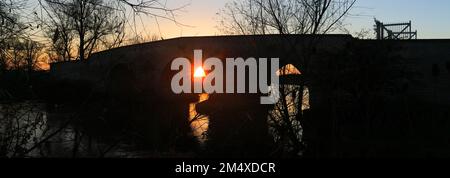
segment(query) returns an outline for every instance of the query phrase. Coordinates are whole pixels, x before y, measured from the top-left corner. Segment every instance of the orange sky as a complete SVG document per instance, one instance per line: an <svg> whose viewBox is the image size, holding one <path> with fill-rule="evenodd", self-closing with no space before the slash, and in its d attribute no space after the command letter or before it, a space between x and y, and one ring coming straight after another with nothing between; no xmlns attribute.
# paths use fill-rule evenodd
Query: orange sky
<svg viewBox="0 0 450 178"><path fill-rule="evenodd" d="M413 22L413 28L418 30L419 38L450 38L450 30L449 32L450 23L444 20L450 18L450 14L448 10L450 3L448 0L394 0L358 0L354 8L351 12L353 16L346 19L345 23L347 28L353 32L359 32L361 29L372 30L374 23L373 19L376 18L386 23L399 22L406 22L410 20ZM161 33L163 37L168 38L183 36L203 36L219 34L219 32L216 28L217 24L217 13L224 7L227 2L232 2L232 0L166 0L168 7L179 7L187 4L191 4L178 13L177 20L192 27L178 27L171 22L162 20L160 21ZM147 27L146 33L159 35L159 31L153 19L144 19Z"/></svg>
<svg viewBox="0 0 450 178"><path fill-rule="evenodd" d="M226 3L232 0L169 0L167 6L173 8L180 7L186 4L190 4L189 5L176 13L176 20L186 25L187 26L183 26L177 25L175 23L168 20L160 19L158 21L160 27L158 30L158 26L154 18L150 17L143 17L142 19L144 27L140 21L138 21L138 31L143 33L147 36L150 36L154 34L161 36L165 38L171 38L183 36L202 36L215 35L220 33L216 28L217 24L217 13L224 7Z"/></svg>
<svg viewBox="0 0 450 178"><path fill-rule="evenodd" d="M438 0L429 0L437 3L428 3L428 1L416 0L397 0L393 2L390 0L358 0L356 5L351 13L360 15L346 19L347 28L353 32L359 31L362 29L371 30L373 27L373 18L376 17L385 22L399 22L412 20L413 24L413 28L418 30L419 38L446 38L450 37L450 33L449 29L450 23L435 18L450 17L450 13L446 10L450 1ZM228 3L234 0L162 0L167 2L167 7L172 8L180 7L189 4L181 10L176 12L176 20L188 26L180 26L171 21L159 18L158 22L152 17L147 17L137 18L136 21L138 34L148 37L155 35L161 36L165 39L186 36L206 36L222 34L217 28L219 16L216 14ZM426 13L415 13L420 10L428 12ZM412 11L407 9L415 9Z"/></svg>

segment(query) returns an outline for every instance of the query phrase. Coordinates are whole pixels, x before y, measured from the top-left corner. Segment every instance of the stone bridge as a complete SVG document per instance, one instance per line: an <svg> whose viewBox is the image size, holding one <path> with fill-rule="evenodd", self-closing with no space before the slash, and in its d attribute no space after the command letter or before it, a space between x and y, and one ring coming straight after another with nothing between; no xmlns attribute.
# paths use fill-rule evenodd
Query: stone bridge
<svg viewBox="0 0 450 178"><path fill-rule="evenodd" d="M193 60L194 50L203 49L203 58L216 57L220 59L243 57L266 58L279 58L282 66L292 64L301 71L302 75L286 76L281 78L282 84L302 84L308 87L310 94L309 98L314 117L313 123L305 123L305 132L311 128L315 131L308 131L312 140L320 140L322 143L310 143L320 155L329 155L336 129L334 118L340 116L335 112L346 111L346 103L360 103L369 102L367 98L386 98L387 107L397 107L399 103L405 102L416 106L407 108L417 111L426 108L441 108L443 112L447 112L450 105L450 40L424 40L394 41L360 40L348 35L258 35L254 36L232 36L186 37L172 39L122 47L94 54L87 61L79 61L55 63L51 64L51 74L55 80L82 81L92 83L98 91L122 96L126 98L131 97L139 98L144 95L151 99L153 103L163 103L161 109L166 109L170 106L181 105L186 105L196 100L196 96L178 95L173 94L170 87L171 78L175 73L170 70L171 61L179 57L183 57ZM238 113L242 110L250 111L252 107L257 107L253 113L265 119L263 111L268 110L251 99L224 94L218 101L212 100L208 105L220 105L215 108L227 108L223 105L234 105L224 111ZM256 127L249 126L250 129L261 129L259 133L263 133L266 126ZM187 115L188 110L184 108L185 112L181 112L176 117ZM376 93L362 100L367 93ZM204 112L209 112L214 109L208 107ZM127 95L134 92L133 96ZM261 125L266 121L262 120Z"/></svg>
<svg viewBox="0 0 450 178"><path fill-rule="evenodd" d="M364 54L370 57L371 53L378 54L383 53L387 57L399 57L403 59L402 64L415 74L408 82L410 94L421 99L429 101L436 95L440 95L440 102L450 103L450 82L449 78L450 58L450 40L428 40L394 41L359 40L347 35L331 35L321 36L299 35L266 35L262 36L223 36L201 37L184 37L135 45L122 47L94 54L89 60L55 63L51 64L51 73L54 78L63 80L86 81L93 83L100 89L105 89L109 82L117 77L129 75L133 78L135 87L139 90L146 90L164 94L171 91L169 85L173 74L170 70L170 64L175 58L184 57L192 60L194 49L203 49L203 58L216 57L220 59L242 57L268 58L273 57L280 58L281 66L296 62L306 55L313 56L308 68L311 72L309 86L314 93L315 84L314 77L319 77L323 74L328 73L327 68L329 61L337 60L338 55L351 49L372 49ZM302 71L302 66L294 65ZM315 48L309 48L312 44ZM319 86L327 84L316 84Z"/></svg>

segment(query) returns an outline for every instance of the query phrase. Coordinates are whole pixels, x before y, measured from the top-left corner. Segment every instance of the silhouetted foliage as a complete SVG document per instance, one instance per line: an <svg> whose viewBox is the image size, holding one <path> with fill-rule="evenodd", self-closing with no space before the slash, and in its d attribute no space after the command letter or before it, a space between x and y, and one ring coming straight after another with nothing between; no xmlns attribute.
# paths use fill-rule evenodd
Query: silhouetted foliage
<svg viewBox="0 0 450 178"><path fill-rule="evenodd" d="M114 2L99 0L46 0L45 3L40 1L41 4L47 14L43 19L44 24L49 32L50 32L48 37L52 40L54 50L61 55L63 60L69 60L74 50L70 47L75 43L77 47L78 58L81 60L87 59L93 52L103 49L109 49L113 47L116 47L122 43L124 36L124 32L126 20L126 16L121 13L117 13Z"/></svg>
<svg viewBox="0 0 450 178"><path fill-rule="evenodd" d="M111 1L97 0L39 0L40 5L46 14L40 15L36 14L41 23L41 25L45 27L46 35L52 42L52 49L57 55L54 60L67 61L72 60L75 55L78 60L88 59L91 54L98 51L110 49L123 45L125 38L126 28L128 24L133 24L136 16L141 14L170 20L176 23L174 12L185 6L172 9L166 7L164 3L157 0L142 0L138 1L118 0ZM131 13L133 18L129 17Z"/></svg>
<svg viewBox="0 0 450 178"><path fill-rule="evenodd" d="M336 29L337 27L345 18L357 0L268 0L250 0L248 1L233 1L227 4L225 8L222 10L220 23L222 31L228 34L316 34L326 34Z"/></svg>
<svg viewBox="0 0 450 178"><path fill-rule="evenodd" d="M29 71L33 71L36 67L37 59L41 49L41 45L37 42L33 40L29 37L27 33L27 29L31 28L31 25L24 23L20 15L21 11L25 8L26 2L22 1L8 0L6 1L1 1L0 4L0 68L1 72L5 72L5 70L16 69L21 69L23 68Z"/></svg>
<svg viewBox="0 0 450 178"><path fill-rule="evenodd" d="M266 1L260 0L251 0L247 1L233 1L227 4L220 14L220 28L224 33L229 34L256 35L254 34L279 34L283 35L292 34L308 34L313 36L301 42L296 40L290 41L289 39L283 42L289 46L285 49L285 56L278 56L294 66L299 68L302 74L302 79L294 86L284 85L280 86L281 96L281 102L276 105L274 110L269 118L270 125L276 141L279 145L279 154L287 154L297 156L302 155L305 150L305 143L302 138L304 134L302 124L305 120L302 110L303 103L306 99L304 93L309 83L312 79L309 67L314 55L316 55L317 46L321 41L320 35L329 33L339 28L357 1L355 0L270 0ZM301 48L304 54L299 54L297 48Z"/></svg>

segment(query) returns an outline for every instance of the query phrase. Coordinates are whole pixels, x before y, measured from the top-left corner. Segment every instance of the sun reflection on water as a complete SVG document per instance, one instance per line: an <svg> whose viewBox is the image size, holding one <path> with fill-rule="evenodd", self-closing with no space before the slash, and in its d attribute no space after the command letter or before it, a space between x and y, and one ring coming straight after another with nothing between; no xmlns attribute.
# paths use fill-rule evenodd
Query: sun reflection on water
<svg viewBox="0 0 450 178"><path fill-rule="evenodd" d="M199 98L198 102L192 103L189 106L189 121L191 122L190 126L193 132L193 135L198 138L198 139L201 143L205 142L207 138L206 135L206 131L208 130L209 124L209 117L205 115L200 115L196 110L196 106L199 102L200 103L209 99L209 94L199 94Z"/></svg>

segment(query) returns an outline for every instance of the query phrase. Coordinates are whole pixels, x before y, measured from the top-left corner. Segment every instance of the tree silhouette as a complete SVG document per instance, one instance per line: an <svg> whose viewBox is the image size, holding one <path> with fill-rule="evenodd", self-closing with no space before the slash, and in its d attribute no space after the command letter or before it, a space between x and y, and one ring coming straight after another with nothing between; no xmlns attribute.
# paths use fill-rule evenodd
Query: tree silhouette
<svg viewBox="0 0 450 178"><path fill-rule="evenodd" d="M298 133L304 130L302 124L306 118L301 110L303 103L308 100L310 94L304 95L310 82L311 71L309 66L313 57L317 51L317 47L323 37L319 35L330 33L339 28L355 4L357 0L249 0L247 1L233 1L227 4L225 8L220 12L219 28L224 34L245 35L264 35L269 34L292 35L306 34L311 35L310 38L303 38L303 40L286 38L280 42L289 45L284 49L286 56L278 56L284 59L287 63L299 68L301 72L301 78L295 86L289 85L280 85L281 100L270 114L269 121L276 140L279 140L279 144L290 145L287 149L292 154L298 155L303 151L304 147L303 136L308 134ZM287 68L280 71L281 74L289 73ZM301 47L302 55L298 52ZM311 107L314 108L313 103Z"/></svg>
<svg viewBox="0 0 450 178"><path fill-rule="evenodd" d="M14 48L12 44L17 42L17 39L23 37L24 30L28 27L23 24L20 20L19 15L19 11L26 6L24 2L13 0L9 0L7 1L0 1L0 70L5 71L10 66L8 66L11 61L11 54L10 49Z"/></svg>
<svg viewBox="0 0 450 178"><path fill-rule="evenodd" d="M53 49L57 54L64 61L70 60L75 52L80 60L88 59L93 52L110 49L122 45L125 38L126 25L135 20L135 16L141 14L170 20L178 24L175 18L174 12L185 6L173 9L167 8L164 3L158 0L141 0L137 1L119 0L112 1L96 0L39 0L40 5L46 14L38 17L44 25L48 33L47 37L52 40Z"/></svg>
<svg viewBox="0 0 450 178"><path fill-rule="evenodd" d="M337 28L339 24L343 21L356 2L356 0L266 0L250 0L248 1L235 1L228 3L219 15L221 15L220 24L222 28L220 28L224 33L231 34L240 34L244 35L257 34L325 34L331 32Z"/></svg>

